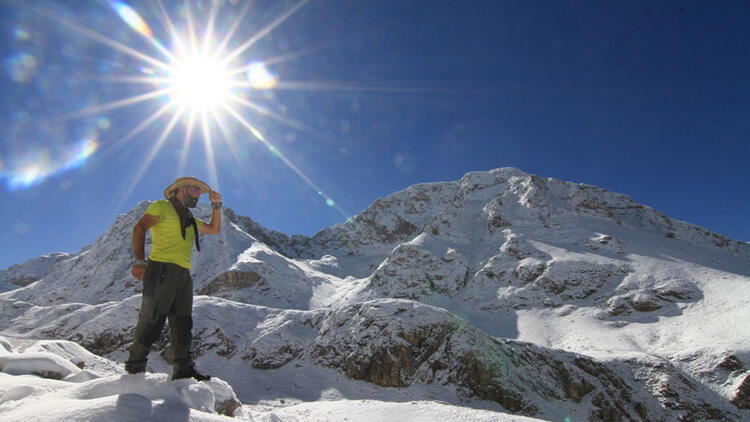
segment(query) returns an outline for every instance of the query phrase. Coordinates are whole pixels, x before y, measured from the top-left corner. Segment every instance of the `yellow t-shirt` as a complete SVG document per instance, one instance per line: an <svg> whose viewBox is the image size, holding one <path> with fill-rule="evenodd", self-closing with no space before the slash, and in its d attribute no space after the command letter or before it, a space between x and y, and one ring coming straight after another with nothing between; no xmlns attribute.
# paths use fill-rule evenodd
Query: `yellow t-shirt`
<svg viewBox="0 0 750 422"><path fill-rule="evenodd" d="M173 263L181 266L187 269L191 269L191 256L195 235L192 225L185 228L185 237L183 240L180 225L180 219L173 205L167 200L160 200L153 203L147 208L146 213L152 215L159 217L159 222L150 228L152 240L152 245L149 257L153 261ZM196 218L197 227L200 227L204 222Z"/></svg>

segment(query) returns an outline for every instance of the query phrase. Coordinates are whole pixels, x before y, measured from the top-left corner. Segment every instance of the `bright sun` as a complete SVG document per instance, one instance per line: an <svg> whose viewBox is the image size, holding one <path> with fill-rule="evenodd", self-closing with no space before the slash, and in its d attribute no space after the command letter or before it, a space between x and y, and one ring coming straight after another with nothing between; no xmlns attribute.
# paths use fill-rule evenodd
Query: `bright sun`
<svg viewBox="0 0 750 422"><path fill-rule="evenodd" d="M179 105L195 111L208 111L215 110L225 105L231 93L231 78L227 69L223 67L221 63L209 57L200 55L194 55L183 59L177 59L170 67L168 83L172 98Z"/></svg>
<svg viewBox="0 0 750 422"><path fill-rule="evenodd" d="M283 86L277 74L269 69L269 65L294 58L295 54L260 61L243 59L242 55L311 0L300 0L247 39L235 46L230 41L254 2L247 1L226 31L213 32L217 14L225 2L213 1L207 18L203 35L197 34L191 2L186 1L179 14L187 19L186 33L181 36L162 0L155 0L173 48L165 47L142 17L123 0L108 0L111 6L125 23L142 36L167 59L160 59L85 27L59 19L64 24L84 35L103 43L142 62L140 75L113 76L110 80L150 86L149 91L108 103L89 107L75 112L70 116L86 116L167 96L161 107L130 131L120 142L131 139L171 111L172 116L143 160L129 191L133 190L153 161L181 118L185 117L186 130L178 165L178 174L184 174L195 127L200 127L211 184L218 187L218 174L215 162L213 128L219 126L224 136L225 143L237 157L235 144L238 140L263 143L273 155L284 163L323 198L328 206L334 207L345 217L350 217L336 203L276 147L264 135L251 119L244 112L249 111L257 117L270 118L296 129L306 130L304 126L254 101L260 91L267 98L271 90L291 87L306 88L306 83ZM238 129L245 128L250 136L233 136L227 121L235 123ZM220 43L215 43L213 35L222 35ZM319 89L319 85L311 84L309 89ZM231 44L235 49L226 50ZM33 169L28 173L33 177Z"/></svg>

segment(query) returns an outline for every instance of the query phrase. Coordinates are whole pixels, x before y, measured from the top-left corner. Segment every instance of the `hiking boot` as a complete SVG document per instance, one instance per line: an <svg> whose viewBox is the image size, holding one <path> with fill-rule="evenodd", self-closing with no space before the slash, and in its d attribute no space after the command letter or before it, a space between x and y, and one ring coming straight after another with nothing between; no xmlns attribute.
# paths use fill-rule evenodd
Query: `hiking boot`
<svg viewBox="0 0 750 422"><path fill-rule="evenodd" d="M143 366L134 365L130 365L126 362L125 369L128 374L133 374L144 373L147 369Z"/></svg>
<svg viewBox="0 0 750 422"><path fill-rule="evenodd" d="M194 364L186 370L181 370L173 373L172 380L182 379L189 378L193 378L198 381L206 381L211 379L211 375L201 373L196 370Z"/></svg>

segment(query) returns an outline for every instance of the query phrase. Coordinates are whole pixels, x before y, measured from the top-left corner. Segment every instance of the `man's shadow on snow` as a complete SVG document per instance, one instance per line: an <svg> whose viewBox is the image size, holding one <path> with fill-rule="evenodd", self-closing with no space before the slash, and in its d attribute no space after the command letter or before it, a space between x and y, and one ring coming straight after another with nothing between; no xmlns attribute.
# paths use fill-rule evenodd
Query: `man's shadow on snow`
<svg viewBox="0 0 750 422"><path fill-rule="evenodd" d="M164 402L154 405L152 401L146 397L138 394L128 393L118 395L114 415L110 414L103 415L95 420L103 422L134 421L189 421L190 409L187 405L181 402L173 400L165 400Z"/></svg>

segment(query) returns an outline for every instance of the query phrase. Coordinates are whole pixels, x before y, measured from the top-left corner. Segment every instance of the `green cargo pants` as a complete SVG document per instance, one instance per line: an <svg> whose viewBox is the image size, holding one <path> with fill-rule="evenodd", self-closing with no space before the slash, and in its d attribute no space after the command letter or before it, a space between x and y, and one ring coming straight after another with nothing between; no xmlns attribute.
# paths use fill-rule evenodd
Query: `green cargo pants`
<svg viewBox="0 0 750 422"><path fill-rule="evenodd" d="M153 343L158 339L168 317L169 323L169 331L170 347L166 355L168 361L176 372L190 368L193 362L190 352L190 346L192 338L192 302L193 298L192 281L189 270L172 263L165 263L149 260L143 284L143 296L137 324L134 330L134 338L133 343L129 350L129 357L125 366L127 371L131 373L145 371L148 354Z"/></svg>

